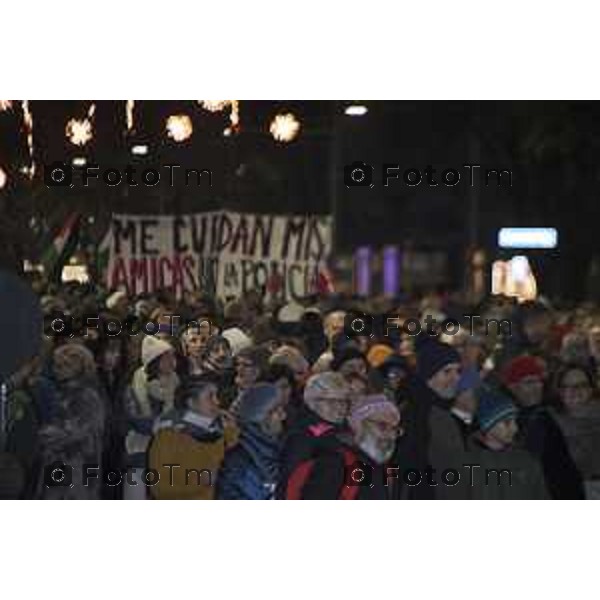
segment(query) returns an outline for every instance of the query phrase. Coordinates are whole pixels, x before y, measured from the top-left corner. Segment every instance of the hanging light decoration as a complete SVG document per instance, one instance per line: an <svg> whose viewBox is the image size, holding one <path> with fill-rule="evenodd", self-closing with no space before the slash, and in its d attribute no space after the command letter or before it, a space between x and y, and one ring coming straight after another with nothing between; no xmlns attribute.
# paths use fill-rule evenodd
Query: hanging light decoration
<svg viewBox="0 0 600 600"><path fill-rule="evenodd" d="M0 190L4 188L6 185L8 178L6 172L0 166Z"/></svg>
<svg viewBox="0 0 600 600"><path fill-rule="evenodd" d="M230 126L225 129L223 133L226 137L239 130L239 100L198 100L197 102L201 107L210 112L218 112L223 111L230 107Z"/></svg>
<svg viewBox="0 0 600 600"><path fill-rule="evenodd" d="M233 131L238 131L239 127L240 120L239 115L239 100L231 100L231 110L230 117L231 127Z"/></svg>
<svg viewBox="0 0 600 600"><path fill-rule="evenodd" d="M298 135L300 128L300 123L292 113L276 115L271 123L270 128L270 132L276 141L285 142L290 142Z"/></svg>
<svg viewBox="0 0 600 600"><path fill-rule="evenodd" d="M12 107L12 101L10 100L0 100L0 112L6 111L11 109Z"/></svg>
<svg viewBox="0 0 600 600"><path fill-rule="evenodd" d="M73 145L80 146L85 146L93 137L93 119L95 112L96 105L93 102L88 109L87 117L84 119L71 119L67 122L66 129L66 136Z"/></svg>
<svg viewBox="0 0 600 600"><path fill-rule="evenodd" d="M189 116L181 114L177 115L172 115L168 117L166 124L167 135L176 142L182 142L189 138L192 134L193 130L192 122Z"/></svg>
<svg viewBox="0 0 600 600"><path fill-rule="evenodd" d="M128 132L132 130L134 122L133 118L133 114L135 105L135 100L126 100L126 129Z"/></svg>
<svg viewBox="0 0 600 600"><path fill-rule="evenodd" d="M92 139L92 124L88 118L82 120L72 119L67 123L66 130L66 136L72 144L79 146L83 146Z"/></svg>
<svg viewBox="0 0 600 600"><path fill-rule="evenodd" d="M28 175L30 179L33 179L36 169L35 162L33 156L33 119L32 114L29 108L29 101L23 100L21 103L23 114L23 121L26 134L30 160L30 166L22 168L22 172Z"/></svg>
<svg viewBox="0 0 600 600"><path fill-rule="evenodd" d="M210 112L219 112L224 110L233 102L230 100L199 100L198 103L206 110Z"/></svg>

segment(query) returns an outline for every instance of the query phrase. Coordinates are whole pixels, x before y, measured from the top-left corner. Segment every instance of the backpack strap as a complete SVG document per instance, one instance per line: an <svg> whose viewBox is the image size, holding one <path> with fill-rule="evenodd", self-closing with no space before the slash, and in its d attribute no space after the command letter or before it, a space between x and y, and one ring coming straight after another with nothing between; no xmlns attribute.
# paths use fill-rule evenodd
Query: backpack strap
<svg viewBox="0 0 600 600"><path fill-rule="evenodd" d="M344 484L340 495L339 499L344 500L354 500L357 498L359 491L359 486L351 486ZM342 451L344 462L344 464L345 470L357 462L357 456L350 450L344 447Z"/></svg>
<svg viewBox="0 0 600 600"><path fill-rule="evenodd" d="M286 500L298 500L302 499L301 495L303 488L311 473L314 465L314 460L312 459L301 462L294 470L288 480L285 497Z"/></svg>

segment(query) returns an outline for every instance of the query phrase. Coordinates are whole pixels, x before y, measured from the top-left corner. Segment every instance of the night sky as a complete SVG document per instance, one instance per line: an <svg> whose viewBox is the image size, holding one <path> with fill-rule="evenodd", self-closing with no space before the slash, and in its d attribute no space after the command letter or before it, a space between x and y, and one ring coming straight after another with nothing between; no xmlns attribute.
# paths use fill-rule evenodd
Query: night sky
<svg viewBox="0 0 600 600"><path fill-rule="evenodd" d="M599 249L595 227L599 216L597 194L599 176L600 110L596 102L529 102L363 101L370 110L364 117L349 117L342 112L347 102L313 101L240 101L241 132L228 138L221 133L228 124L228 113L207 113L193 101L136 101L134 131L125 136L125 101L98 101L96 107L94 138L83 151L66 141L64 131L68 118L85 116L89 101L32 102L36 159L40 165L81 155L102 166L147 165L174 162L190 168L210 168L213 172L213 187L106 188L102 183L83 190L47 190L40 179L31 187L23 181L15 186L16 169L27 162L27 149L20 125L20 107L0 115L0 164L11 177L13 193L36 196L37 207L61 217L74 207L102 219L111 212L195 212L219 206L254 212L332 212L332 176L336 174L337 251L348 252L362 243L378 247L390 243L448 253L450 265L460 262L473 242L494 253L497 230L504 226L549 226L559 228L560 249L540 256L547 284L566 295L581 296L590 262ZM401 172L413 167L423 171L430 164L439 174L448 167L460 171L461 181L453 187L403 184ZM269 122L279 111L295 113L303 126L297 139L287 145L273 141L268 131ZM343 180L343 165L359 160L374 165L374 187L346 189ZM193 119L194 133L191 139L178 145L166 138L163 125L167 115L185 112ZM476 181L473 189L469 189L465 162L482 164L482 169L511 169L512 186ZM381 169L383 163L399 164L401 177L386 187L382 186ZM149 156L132 159L128 149L135 143L148 143ZM458 270L450 274L450 281L458 282Z"/></svg>

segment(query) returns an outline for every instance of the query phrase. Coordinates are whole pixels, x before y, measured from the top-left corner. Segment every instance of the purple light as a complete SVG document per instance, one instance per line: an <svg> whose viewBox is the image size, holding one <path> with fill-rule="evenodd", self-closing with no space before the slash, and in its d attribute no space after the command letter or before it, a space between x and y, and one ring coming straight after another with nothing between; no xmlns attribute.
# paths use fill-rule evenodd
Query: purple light
<svg viewBox="0 0 600 600"><path fill-rule="evenodd" d="M372 252L370 246L365 246L357 249L355 253L355 272L356 282L355 289L357 294L363 296L369 296L371 289L371 258Z"/></svg>
<svg viewBox="0 0 600 600"><path fill-rule="evenodd" d="M383 253L383 282L384 294L387 296L396 296L399 290L399 250L397 246L385 246Z"/></svg>

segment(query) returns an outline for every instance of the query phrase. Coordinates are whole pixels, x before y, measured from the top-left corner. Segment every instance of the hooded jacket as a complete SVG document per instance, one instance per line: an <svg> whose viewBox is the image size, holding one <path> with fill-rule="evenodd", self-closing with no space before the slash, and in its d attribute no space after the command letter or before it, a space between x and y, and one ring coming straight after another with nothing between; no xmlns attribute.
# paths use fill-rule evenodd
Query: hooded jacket
<svg viewBox="0 0 600 600"><path fill-rule="evenodd" d="M278 441L264 432L258 424L252 423L242 424L241 432L238 444L226 453L225 459L217 480L217 498L235 500L241 499L256 500L273 499L278 478L280 452L281 448Z"/></svg>

